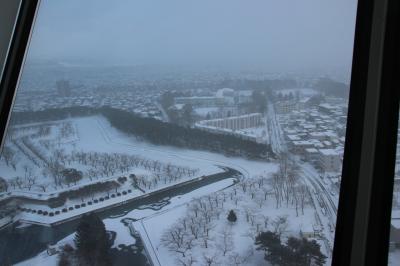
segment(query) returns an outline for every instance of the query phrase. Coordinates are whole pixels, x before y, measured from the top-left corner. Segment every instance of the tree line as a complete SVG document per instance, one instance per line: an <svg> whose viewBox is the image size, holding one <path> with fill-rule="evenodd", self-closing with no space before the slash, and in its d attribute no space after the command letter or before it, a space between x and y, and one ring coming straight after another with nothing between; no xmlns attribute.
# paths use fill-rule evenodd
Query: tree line
<svg viewBox="0 0 400 266"><path fill-rule="evenodd" d="M144 118L125 111L106 107L100 109L102 114L108 119L112 126L126 133L135 135L138 139L145 140L158 145L170 145L183 148L188 148L198 150L205 150L224 154L228 156L240 156L255 159L266 159L272 157L273 153L269 145L254 142L230 135L225 135L208 132L198 129L167 123L151 118Z"/></svg>

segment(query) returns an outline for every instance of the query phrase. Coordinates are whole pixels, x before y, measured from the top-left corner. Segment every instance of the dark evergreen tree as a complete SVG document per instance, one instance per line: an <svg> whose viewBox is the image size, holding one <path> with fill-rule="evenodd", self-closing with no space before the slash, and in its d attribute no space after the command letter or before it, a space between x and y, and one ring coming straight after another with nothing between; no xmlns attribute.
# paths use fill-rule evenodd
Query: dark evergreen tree
<svg viewBox="0 0 400 266"><path fill-rule="evenodd" d="M68 257L67 253L63 252L59 255L58 266L70 266L71 264Z"/></svg>
<svg viewBox="0 0 400 266"><path fill-rule="evenodd" d="M83 175L82 172L77 170L78 169L72 168L68 168L63 170L62 169L61 174L64 176L65 180L68 184L73 183L76 185L77 182L82 179Z"/></svg>
<svg viewBox="0 0 400 266"><path fill-rule="evenodd" d="M185 104L182 109L183 113L182 114L183 124L186 125L191 125L193 122L193 109L192 105L188 104Z"/></svg>
<svg viewBox="0 0 400 266"><path fill-rule="evenodd" d="M104 266L111 265L111 260L109 254L110 245L105 228L105 226L101 219L94 213L89 213L91 214L83 216L78 226L74 241L77 249L77 255L80 261L89 265Z"/></svg>
<svg viewBox="0 0 400 266"><path fill-rule="evenodd" d="M320 245L314 240L309 240L305 238L303 238L302 240L301 238L301 243L299 253L299 259L306 265L314 265L321 266L325 264L326 260L327 257L322 253L320 249Z"/></svg>
<svg viewBox="0 0 400 266"><path fill-rule="evenodd" d="M0 264L0 265L4 266L2 265L7 266L12 266L13 264L12 265L10 257L6 256L4 259L4 260L2 263L4 264Z"/></svg>
<svg viewBox="0 0 400 266"><path fill-rule="evenodd" d="M260 232L256 238L255 244L259 247L256 249L260 250L264 250L265 252L265 259L269 261L270 263L275 264L279 264L281 261L282 246L279 235L270 231L266 231L268 232Z"/></svg>
<svg viewBox="0 0 400 266"><path fill-rule="evenodd" d="M228 221L232 222L233 223L237 221L237 217L235 212L232 210L231 209L227 217Z"/></svg>
<svg viewBox="0 0 400 266"><path fill-rule="evenodd" d="M265 93L261 91L257 90L254 90L252 94L252 105L254 109L251 111L262 113L266 111L267 105L267 101Z"/></svg>
<svg viewBox="0 0 400 266"><path fill-rule="evenodd" d="M326 257L320 250L320 245L314 240L309 240L305 238L300 239L290 236L285 245L282 244L277 234L269 231L265 232L261 232L256 238L255 244L258 246L258 250L265 250L265 260L266 260L273 265L283 265L292 266L303 265L307 266L314 265L320 266L324 265L326 261Z"/></svg>

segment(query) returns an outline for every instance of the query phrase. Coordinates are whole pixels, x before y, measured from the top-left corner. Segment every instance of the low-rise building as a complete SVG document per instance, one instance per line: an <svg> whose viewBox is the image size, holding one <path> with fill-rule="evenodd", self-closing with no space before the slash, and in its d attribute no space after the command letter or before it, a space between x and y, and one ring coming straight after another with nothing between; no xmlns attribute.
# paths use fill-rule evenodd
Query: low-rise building
<svg viewBox="0 0 400 266"><path fill-rule="evenodd" d="M297 110L297 102L293 100L286 100L282 101L279 101L275 103L275 108L277 113L280 114L286 114L291 112L295 110Z"/></svg>
<svg viewBox="0 0 400 266"><path fill-rule="evenodd" d="M306 149L305 150L305 160L314 164L318 164L319 158L319 151L317 149L313 148L308 148Z"/></svg>
<svg viewBox="0 0 400 266"><path fill-rule="evenodd" d="M337 172L341 170L342 164L342 152L336 149L319 149L320 158L319 159L321 169L325 171L326 172Z"/></svg>
<svg viewBox="0 0 400 266"><path fill-rule="evenodd" d="M231 104L225 97L219 97L209 96L199 97L195 96L193 97L176 97L175 100L175 104L189 104L193 106L194 107L211 107L222 106L226 105Z"/></svg>

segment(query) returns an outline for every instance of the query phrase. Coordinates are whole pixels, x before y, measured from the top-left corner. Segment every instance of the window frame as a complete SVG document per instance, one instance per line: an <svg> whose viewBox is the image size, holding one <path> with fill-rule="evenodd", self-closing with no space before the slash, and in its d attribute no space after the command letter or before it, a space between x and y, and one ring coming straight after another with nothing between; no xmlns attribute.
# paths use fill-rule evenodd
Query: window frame
<svg viewBox="0 0 400 266"><path fill-rule="evenodd" d="M400 54L400 28L395 26L400 25L400 4L398 0L358 0L352 69L345 145L337 220L333 253L332 265L386 265L388 258L391 208L393 188L399 109L399 90L395 87L396 78L400 76L399 70ZM0 136L2 145L8 122L31 33L40 0L21 0L17 18L3 71L0 86Z"/></svg>
<svg viewBox="0 0 400 266"><path fill-rule="evenodd" d="M400 24L399 7L399 2L395 0L360 0L358 4L352 72L350 88L349 105L341 184L332 265L387 265L390 229L397 136L399 107L399 91L395 86L396 79L399 75L399 30L395 26Z"/></svg>

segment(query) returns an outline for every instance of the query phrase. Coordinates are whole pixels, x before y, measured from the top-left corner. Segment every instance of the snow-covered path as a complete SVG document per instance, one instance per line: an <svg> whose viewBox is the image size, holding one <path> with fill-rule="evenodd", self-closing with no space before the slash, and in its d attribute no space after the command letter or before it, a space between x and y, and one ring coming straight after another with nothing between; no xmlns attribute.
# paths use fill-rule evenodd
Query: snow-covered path
<svg viewBox="0 0 400 266"><path fill-rule="evenodd" d="M337 201L332 199L330 194L325 186L321 181L319 175L314 171L312 166L304 163L298 163L303 178L303 182L309 186L313 191L311 195L317 214L320 218L320 222L323 227L324 238L325 248L327 252L331 253L332 251L334 240L334 235L336 223L337 213ZM325 217L329 219L321 219L321 218Z"/></svg>

